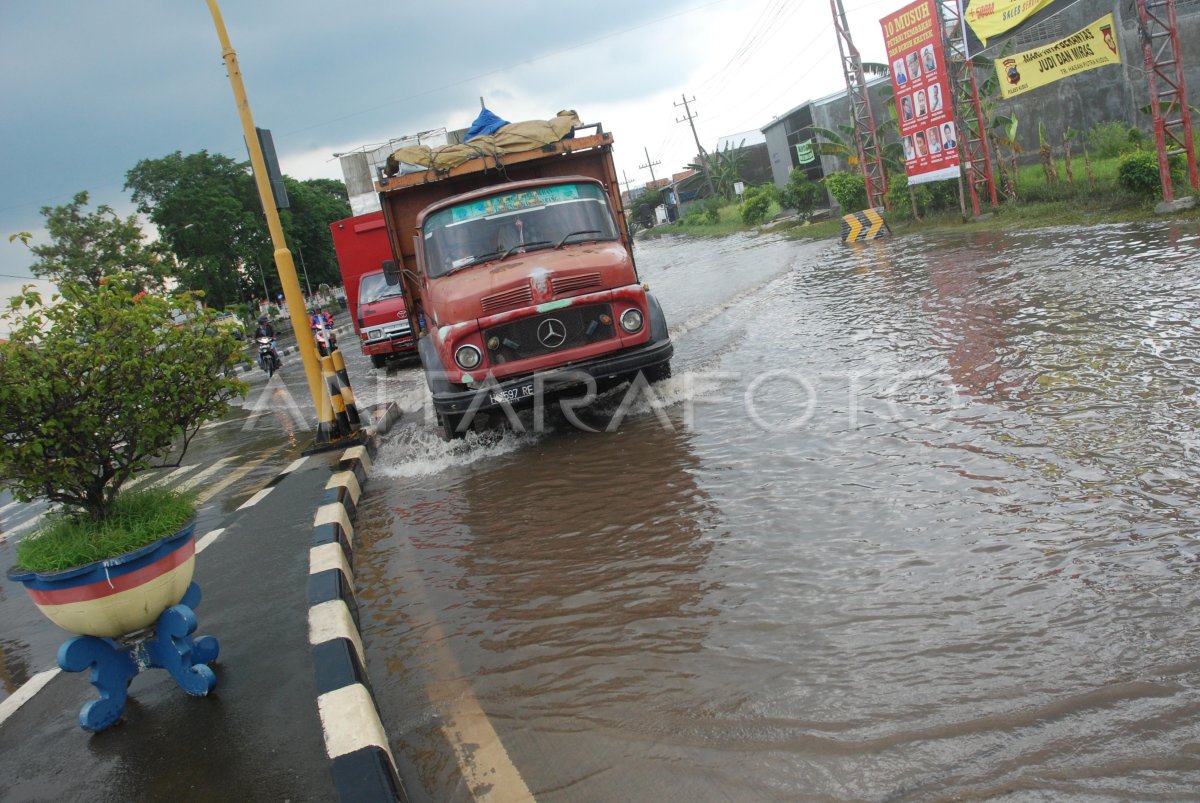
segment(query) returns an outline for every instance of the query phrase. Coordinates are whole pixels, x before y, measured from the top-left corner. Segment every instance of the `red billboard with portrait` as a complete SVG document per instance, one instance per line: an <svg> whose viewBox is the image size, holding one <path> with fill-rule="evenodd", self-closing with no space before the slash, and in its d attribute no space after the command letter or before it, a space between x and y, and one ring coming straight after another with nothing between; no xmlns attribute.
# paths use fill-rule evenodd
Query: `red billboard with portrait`
<svg viewBox="0 0 1200 803"><path fill-rule="evenodd" d="M959 177L959 138L954 119L953 102L938 13L934 0L918 0L881 20L896 105L899 132L903 145L909 185Z"/></svg>

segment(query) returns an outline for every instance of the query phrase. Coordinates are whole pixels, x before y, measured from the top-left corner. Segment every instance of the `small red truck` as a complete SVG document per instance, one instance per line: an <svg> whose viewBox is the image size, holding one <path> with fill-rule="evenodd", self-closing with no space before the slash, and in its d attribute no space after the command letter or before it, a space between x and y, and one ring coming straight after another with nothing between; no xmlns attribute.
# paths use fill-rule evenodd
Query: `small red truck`
<svg viewBox="0 0 1200 803"><path fill-rule="evenodd" d="M404 287L419 354L444 438L461 437L478 412L511 414L514 407L536 405L547 396L601 389L641 376L650 382L669 376L673 347L661 307L638 277L611 153L613 137L596 127L593 136L574 135L543 146L468 160L450 169L408 173L376 181L393 258L386 277Z"/></svg>
<svg viewBox="0 0 1200 803"><path fill-rule="evenodd" d="M343 278L349 311L364 354L369 356L374 367L381 368L390 357L415 354L416 342L402 286L387 283L383 271L384 261L393 259L382 212L373 212L330 223L336 255Z"/></svg>

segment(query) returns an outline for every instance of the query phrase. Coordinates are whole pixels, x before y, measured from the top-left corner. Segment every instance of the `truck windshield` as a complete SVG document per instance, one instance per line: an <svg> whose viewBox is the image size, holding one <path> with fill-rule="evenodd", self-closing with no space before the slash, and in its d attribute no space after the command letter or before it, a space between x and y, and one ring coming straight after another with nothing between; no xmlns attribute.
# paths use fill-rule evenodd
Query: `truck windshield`
<svg viewBox="0 0 1200 803"><path fill-rule="evenodd" d="M388 285L383 272L363 275L360 280L359 291L359 306L377 302L385 298L402 296L402 287L398 285Z"/></svg>
<svg viewBox="0 0 1200 803"><path fill-rule="evenodd" d="M566 183L498 194L438 210L426 219L424 227L425 268L429 278L436 278L456 270L527 250L557 247L575 242L617 239L613 218L603 188L592 183Z"/></svg>

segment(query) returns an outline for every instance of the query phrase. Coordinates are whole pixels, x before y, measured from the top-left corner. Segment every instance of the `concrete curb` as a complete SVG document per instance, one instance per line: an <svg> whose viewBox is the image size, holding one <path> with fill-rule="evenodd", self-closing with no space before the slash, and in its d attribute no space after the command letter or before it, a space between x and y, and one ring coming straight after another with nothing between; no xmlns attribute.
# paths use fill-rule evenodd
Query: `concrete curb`
<svg viewBox="0 0 1200 803"><path fill-rule="evenodd" d="M365 445L347 449L340 458L337 472L330 479L314 518L308 589L309 611L309 635L317 687L317 705L335 787L341 801L408 801L372 695L358 624L358 607L354 591L353 562L354 538L353 520L376 452L378 435L388 432L399 416L397 405L389 403L370 411L376 424L369 428Z"/></svg>

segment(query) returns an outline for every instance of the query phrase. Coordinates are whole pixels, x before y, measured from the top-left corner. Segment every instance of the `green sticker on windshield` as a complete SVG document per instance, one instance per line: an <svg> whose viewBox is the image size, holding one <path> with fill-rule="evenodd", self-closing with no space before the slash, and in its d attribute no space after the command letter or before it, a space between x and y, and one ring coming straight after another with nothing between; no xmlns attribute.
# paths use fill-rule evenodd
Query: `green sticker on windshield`
<svg viewBox="0 0 1200 803"><path fill-rule="evenodd" d="M452 219L456 222L538 207L557 202L576 200L580 197L577 184L555 186L498 195L470 203L454 207L450 210Z"/></svg>

